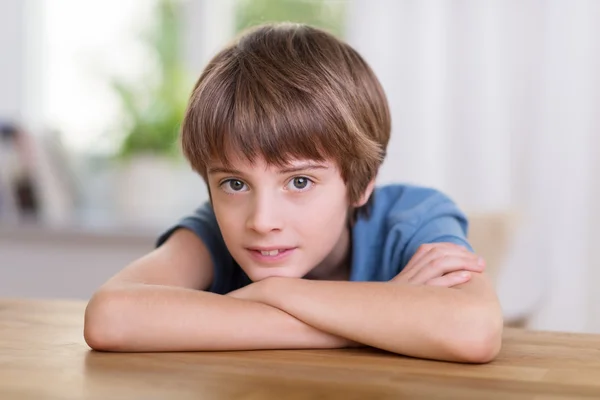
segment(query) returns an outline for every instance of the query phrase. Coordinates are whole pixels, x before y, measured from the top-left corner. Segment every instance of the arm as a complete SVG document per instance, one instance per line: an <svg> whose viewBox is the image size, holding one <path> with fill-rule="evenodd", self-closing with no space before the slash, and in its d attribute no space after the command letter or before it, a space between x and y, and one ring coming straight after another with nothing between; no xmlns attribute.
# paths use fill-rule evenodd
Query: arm
<svg viewBox="0 0 600 400"><path fill-rule="evenodd" d="M499 352L502 328L501 311L488 279L484 275L474 273L469 282L452 288L429 286L395 285L390 283L368 282L311 281L298 279L272 278L265 280L262 288L255 293L255 298L280 309L321 330L372 346L397 353L416 357L465 362L489 362Z"/></svg>
<svg viewBox="0 0 600 400"><path fill-rule="evenodd" d="M251 285L242 296L272 305L321 330L372 346L410 356L464 362L487 362L494 358L500 349L502 328L502 316L500 307L492 286L485 275L472 271L468 282L452 287L446 287L390 282L336 282L273 278Z"/></svg>
<svg viewBox="0 0 600 400"><path fill-rule="evenodd" d="M348 340L320 331L271 306L197 290L208 288L212 278L212 264L206 247L191 231L177 230L166 243L145 257L133 263L107 282L90 300L85 313L84 336L86 341L93 349L108 351L175 351L298 348L327 348L344 347L352 343Z"/></svg>

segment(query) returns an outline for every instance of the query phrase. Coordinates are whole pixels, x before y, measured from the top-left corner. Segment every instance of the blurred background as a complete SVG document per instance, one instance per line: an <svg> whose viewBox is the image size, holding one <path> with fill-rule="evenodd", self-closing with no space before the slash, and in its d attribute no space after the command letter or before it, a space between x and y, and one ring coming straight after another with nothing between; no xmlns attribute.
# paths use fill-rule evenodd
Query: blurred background
<svg viewBox="0 0 600 400"><path fill-rule="evenodd" d="M390 101L393 124L392 141L378 182L407 182L439 188L449 194L472 217L471 241L486 258L509 324L549 330L600 332L600 259L597 251L600 241L600 2L595 0L212 0L107 0L100 2L72 0L1 0L0 5L0 296L88 298L101 283L128 263L151 249L158 234L208 198L204 185L178 154L177 132L191 88L209 58L243 28L269 21L298 21L322 27L347 40L365 57L381 80Z"/></svg>

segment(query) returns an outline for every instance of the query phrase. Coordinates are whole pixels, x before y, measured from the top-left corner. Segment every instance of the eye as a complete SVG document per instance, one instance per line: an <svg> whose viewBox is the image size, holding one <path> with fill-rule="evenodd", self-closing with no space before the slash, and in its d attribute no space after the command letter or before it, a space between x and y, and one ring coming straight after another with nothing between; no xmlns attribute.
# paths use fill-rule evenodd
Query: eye
<svg viewBox="0 0 600 400"><path fill-rule="evenodd" d="M236 179L230 179L223 181L220 185L220 186L225 192L230 194L238 192L242 192L247 191L247 186L243 181Z"/></svg>
<svg viewBox="0 0 600 400"><path fill-rule="evenodd" d="M306 177L299 176L301 177L296 177L291 180L288 184L288 189L295 191L305 191L311 188L314 183L314 182L310 179Z"/></svg>

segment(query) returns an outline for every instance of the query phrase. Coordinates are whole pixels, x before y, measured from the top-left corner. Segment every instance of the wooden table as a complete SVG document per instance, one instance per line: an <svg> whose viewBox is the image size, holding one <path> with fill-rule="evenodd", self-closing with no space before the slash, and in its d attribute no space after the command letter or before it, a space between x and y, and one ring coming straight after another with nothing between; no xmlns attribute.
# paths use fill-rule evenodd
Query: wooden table
<svg viewBox="0 0 600 400"><path fill-rule="evenodd" d="M140 354L103 353L90 351L82 339L82 319L85 303L68 301L6 300L0 300L0 399L12 400L35 399L231 399L387 399L410 398L453 399L600 399L600 335L593 335L506 330L502 352L495 362L485 365L467 365L412 359L372 349L225 352Z"/></svg>

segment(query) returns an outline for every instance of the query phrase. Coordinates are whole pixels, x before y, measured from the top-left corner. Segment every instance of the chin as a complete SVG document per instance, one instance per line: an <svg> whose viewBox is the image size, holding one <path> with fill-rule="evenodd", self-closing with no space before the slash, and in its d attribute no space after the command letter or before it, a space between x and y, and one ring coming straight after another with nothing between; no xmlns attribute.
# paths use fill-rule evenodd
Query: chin
<svg viewBox="0 0 600 400"><path fill-rule="evenodd" d="M246 271L246 273L250 279L254 282L260 281L272 277L298 278L297 279L301 278L305 275L301 272L289 269L283 268L279 269L271 268L253 268L249 271Z"/></svg>

